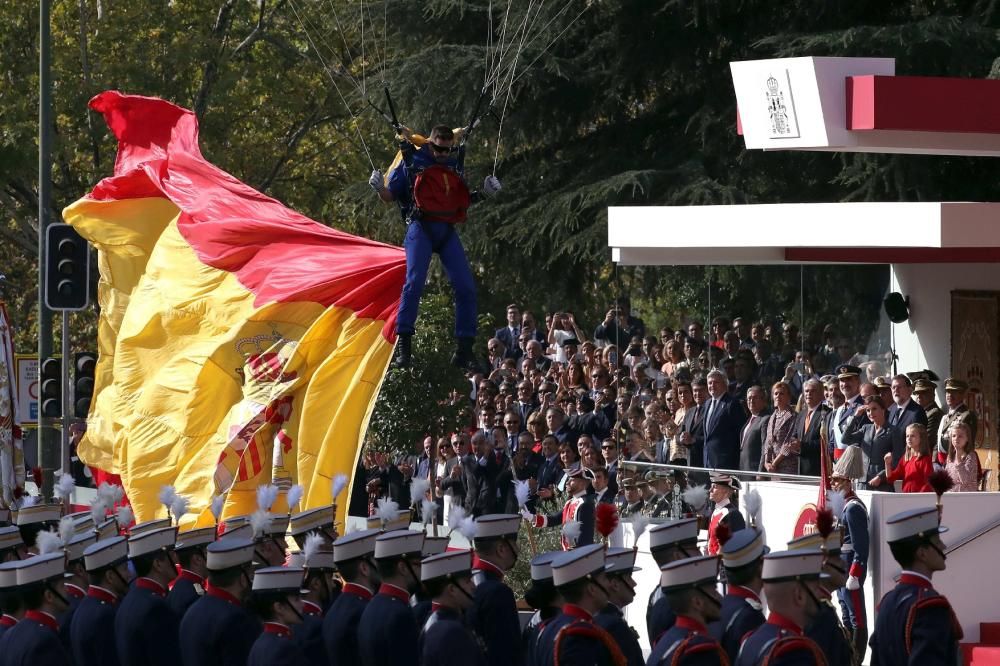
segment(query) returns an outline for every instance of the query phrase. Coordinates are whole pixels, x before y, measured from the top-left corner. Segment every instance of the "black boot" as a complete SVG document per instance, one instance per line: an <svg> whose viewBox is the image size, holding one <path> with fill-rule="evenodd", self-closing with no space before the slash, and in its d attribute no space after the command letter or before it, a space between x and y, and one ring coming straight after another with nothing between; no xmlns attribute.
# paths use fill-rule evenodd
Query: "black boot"
<svg viewBox="0 0 1000 666"><path fill-rule="evenodd" d="M468 368L475 363L475 359L473 351L473 345L475 338L469 337L462 337L457 339L457 345L456 350L451 360L452 365L464 369Z"/></svg>
<svg viewBox="0 0 1000 666"><path fill-rule="evenodd" d="M852 635L855 658L855 663L862 664L868 647L868 634L867 627L860 627L852 630Z"/></svg>
<svg viewBox="0 0 1000 666"><path fill-rule="evenodd" d="M399 334L395 352L394 366L398 368L405 368L410 366L412 361L412 334Z"/></svg>

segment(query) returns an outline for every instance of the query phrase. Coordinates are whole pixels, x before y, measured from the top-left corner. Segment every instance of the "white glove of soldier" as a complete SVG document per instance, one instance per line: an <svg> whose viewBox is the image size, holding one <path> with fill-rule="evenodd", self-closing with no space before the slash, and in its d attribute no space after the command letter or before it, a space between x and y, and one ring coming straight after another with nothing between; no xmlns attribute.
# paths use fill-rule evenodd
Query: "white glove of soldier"
<svg viewBox="0 0 1000 666"><path fill-rule="evenodd" d="M520 513L525 521L531 524L535 524L535 515L526 509L522 507Z"/></svg>
<svg viewBox="0 0 1000 666"><path fill-rule="evenodd" d="M500 192L502 188L500 181L494 176L490 175L484 179L482 191L484 195L491 197Z"/></svg>
<svg viewBox="0 0 1000 666"><path fill-rule="evenodd" d="M859 578L853 576L849 576L846 583L846 588L849 590L856 590L860 589L860 583Z"/></svg>
<svg viewBox="0 0 1000 666"><path fill-rule="evenodd" d="M369 184L375 192L381 192L384 188L384 180L382 172L377 169L373 170L368 182Z"/></svg>

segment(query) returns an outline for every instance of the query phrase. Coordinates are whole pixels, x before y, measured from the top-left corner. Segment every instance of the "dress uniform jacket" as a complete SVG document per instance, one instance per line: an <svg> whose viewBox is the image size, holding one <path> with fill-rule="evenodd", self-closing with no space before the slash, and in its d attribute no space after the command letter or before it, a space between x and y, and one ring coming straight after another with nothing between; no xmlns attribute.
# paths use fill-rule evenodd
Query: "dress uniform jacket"
<svg viewBox="0 0 1000 666"><path fill-rule="evenodd" d="M167 589L148 578L139 578L122 600L115 618L115 636L119 659L123 666L176 666L181 660L178 629L179 619L166 603Z"/></svg>
<svg viewBox="0 0 1000 666"><path fill-rule="evenodd" d="M511 589L503 580L503 572L493 564L476 557L473 565L476 588L473 598L473 603L467 614L467 623L474 633L486 646L487 663L491 666L521 666L521 656L518 650L520 643L521 630L514 595Z"/></svg>
<svg viewBox="0 0 1000 666"><path fill-rule="evenodd" d="M960 664L958 643L962 636L962 630L947 599L933 589L929 580L911 572L904 571L895 587L881 599L871 644L871 666L892 666L933 664L943 666Z"/></svg>
<svg viewBox="0 0 1000 666"><path fill-rule="evenodd" d="M416 621L409 604L409 593L398 587L383 583L378 592L367 605L362 614L357 630L358 649L362 666L392 666L413 664L415 660L413 654L419 635Z"/></svg>
<svg viewBox="0 0 1000 666"><path fill-rule="evenodd" d="M676 622L662 637L652 652L646 664L653 666L660 664L682 666L728 666L731 662L719 642L709 635L709 632L705 626L693 619L685 616L679 616Z"/></svg>
<svg viewBox="0 0 1000 666"><path fill-rule="evenodd" d="M647 634L651 649L655 647L659 638L675 624L676 616L670 607L666 597L663 593L661 587L657 585L649 597L646 620L647 626Z"/></svg>
<svg viewBox="0 0 1000 666"><path fill-rule="evenodd" d="M645 662L638 640L637 635L633 628L627 624L621 610L613 604L609 604L594 617L594 622L610 634L621 650L626 659L628 666L642 666Z"/></svg>
<svg viewBox="0 0 1000 666"><path fill-rule="evenodd" d="M624 663L624 656L612 637L603 629L594 623L592 616L585 610L571 604L566 604L561 614L546 625L539 636L535 652L535 665L540 666L553 666L557 663L561 666L616 666Z"/></svg>
<svg viewBox="0 0 1000 666"><path fill-rule="evenodd" d="M737 666L759 666L766 663L770 666L826 666L827 662L819 647L814 641L803 634L802 629L786 618L771 610L767 621L744 640L738 655Z"/></svg>
<svg viewBox="0 0 1000 666"><path fill-rule="evenodd" d="M354 666L360 662L357 635L358 626L365 608L373 595L367 588L348 582L323 619L322 635L327 657L327 663L331 666Z"/></svg>
<svg viewBox="0 0 1000 666"><path fill-rule="evenodd" d="M167 597L168 606L172 609L178 618L183 618L188 608L204 594L204 579L200 576L183 568L180 574L173 583Z"/></svg>
<svg viewBox="0 0 1000 666"><path fill-rule="evenodd" d="M65 584L66 596L69 601L69 607L57 619L59 626L59 636L67 650L71 652L70 641L70 632L73 618L78 608L82 601L86 596L86 590L71 584Z"/></svg>
<svg viewBox="0 0 1000 666"><path fill-rule="evenodd" d="M819 613L806 629L805 634L817 644L825 656L830 666L851 666L854 662L854 650L851 641L842 624L832 603L828 600L823 600L819 606Z"/></svg>
<svg viewBox="0 0 1000 666"><path fill-rule="evenodd" d="M952 410L950 410L942 415L938 429L934 434L937 439L938 462L944 464L948 452L951 446L949 432L950 426L957 422L964 422L969 426L971 434L971 441L975 443L978 423L977 414L964 403Z"/></svg>
<svg viewBox="0 0 1000 666"><path fill-rule="evenodd" d="M838 590L838 594L845 625L850 629L857 627L867 628L867 619L863 589L867 573L870 550L869 518L867 510L861 500L852 492L847 496L840 520L844 528L841 558L848 573L858 577L860 585L858 590L849 590L845 587Z"/></svg>
<svg viewBox="0 0 1000 666"><path fill-rule="evenodd" d="M485 666L487 662L482 649L475 637L463 623L461 616L453 610L441 607L435 605L419 637L418 645L419 663L429 666Z"/></svg>
<svg viewBox="0 0 1000 666"><path fill-rule="evenodd" d="M53 616L38 611L28 610L22 620L5 632L0 640L0 666L70 666L71 659L58 634L58 622Z"/></svg>
<svg viewBox="0 0 1000 666"><path fill-rule="evenodd" d="M710 519L708 531L708 554L713 555L718 555L722 547L717 538L715 533L717 528L720 523L727 523L730 533L734 533L746 527L745 520L735 504L726 499L722 504L716 505Z"/></svg>
<svg viewBox="0 0 1000 666"><path fill-rule="evenodd" d="M762 605L757 594L744 586L730 585L722 601L720 620L709 625L710 633L720 644L731 662L736 661L740 646L744 638L763 624L766 620L762 610Z"/></svg>
<svg viewBox="0 0 1000 666"><path fill-rule="evenodd" d="M115 618L118 606L116 596L104 589L91 584L86 598L81 602L75 614L70 633L71 654L75 666L116 666L120 664L115 636Z"/></svg>
<svg viewBox="0 0 1000 666"><path fill-rule="evenodd" d="M549 527L563 525L571 521L576 521L580 523L580 532L575 542L570 542L565 535L560 534L561 546L563 550L569 550L576 547L594 544L595 516L595 510L594 495L586 493L581 493L566 502L561 512L544 516L537 516L536 521L536 527Z"/></svg>
<svg viewBox="0 0 1000 666"><path fill-rule="evenodd" d="M306 666L313 663L319 664L323 662L309 662L293 637L292 632L286 625L270 622L264 622L262 631L251 648L247 662L247 666Z"/></svg>
<svg viewBox="0 0 1000 666"><path fill-rule="evenodd" d="M541 632L549 621L560 614L561 610L556 607L547 607L536 611L532 616L522 631L521 640L521 652L524 666L534 666L534 654L536 645Z"/></svg>
<svg viewBox="0 0 1000 666"><path fill-rule="evenodd" d="M4 614L0 618L0 639L2 639L3 634L8 630L17 624L17 619L12 616Z"/></svg>
<svg viewBox="0 0 1000 666"><path fill-rule="evenodd" d="M322 635L323 619L323 609L315 603L303 600L302 622L291 628L293 638L309 664L328 664Z"/></svg>
<svg viewBox="0 0 1000 666"><path fill-rule="evenodd" d="M210 583L206 585L206 593L190 607L180 624L180 640L184 666L245 666L251 648L261 631L260 623L242 606L238 599L224 590L214 588Z"/></svg>

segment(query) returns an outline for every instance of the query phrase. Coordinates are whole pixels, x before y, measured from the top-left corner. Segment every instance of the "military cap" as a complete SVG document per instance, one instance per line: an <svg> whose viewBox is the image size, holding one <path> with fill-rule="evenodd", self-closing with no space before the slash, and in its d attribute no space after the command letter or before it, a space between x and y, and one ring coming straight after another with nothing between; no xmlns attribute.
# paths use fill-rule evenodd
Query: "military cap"
<svg viewBox="0 0 1000 666"><path fill-rule="evenodd" d="M933 392L938 386L930 380L923 378L916 379L913 384L913 393Z"/></svg>
<svg viewBox="0 0 1000 666"><path fill-rule="evenodd" d="M966 381L956 378L947 378L945 381L945 391L953 391L964 392L968 390L969 386Z"/></svg>
<svg viewBox="0 0 1000 666"><path fill-rule="evenodd" d="M946 532L949 528L940 526L938 509L933 507L912 509L891 516L886 523L886 542L891 543L913 538L922 538L941 533Z"/></svg>
<svg viewBox="0 0 1000 666"><path fill-rule="evenodd" d="M425 537L422 552L423 557L428 557L444 553L447 549L450 539L448 536L441 536L435 537L429 535Z"/></svg>
<svg viewBox="0 0 1000 666"><path fill-rule="evenodd" d="M17 526L24 526L42 523L53 522L58 522L61 517L61 505L57 504L43 504L34 505L29 507L23 507L18 510L16 522Z"/></svg>
<svg viewBox="0 0 1000 666"><path fill-rule="evenodd" d="M100 540L88 546L84 552L84 567L90 573L108 567L124 563L128 557L128 549L127 538L120 536L115 536L110 538Z"/></svg>
<svg viewBox="0 0 1000 666"><path fill-rule="evenodd" d="M728 474L716 473L714 474L710 474L710 482L713 484L728 487L737 491L741 489L741 485L738 478Z"/></svg>
<svg viewBox="0 0 1000 666"><path fill-rule="evenodd" d="M0 551L15 548L24 545L24 543L19 530L16 526L7 526L3 527L0 527Z"/></svg>
<svg viewBox="0 0 1000 666"><path fill-rule="evenodd" d="M175 550L180 551L206 545L214 541L216 537L216 531L214 527L204 527L184 531L177 534Z"/></svg>
<svg viewBox="0 0 1000 666"><path fill-rule="evenodd" d="M649 540L651 553L664 549L686 542L696 543L699 533L697 517L692 517L669 521L655 526L649 529Z"/></svg>
<svg viewBox="0 0 1000 666"><path fill-rule="evenodd" d="M605 554L603 544L591 544L573 549L560 554L552 561L553 584L558 587L583 579L604 571L605 565Z"/></svg>
<svg viewBox="0 0 1000 666"><path fill-rule="evenodd" d="M17 571L22 561L20 560L13 560L0 564L0 589L12 589L17 587Z"/></svg>
<svg viewBox="0 0 1000 666"><path fill-rule="evenodd" d="M83 558L86 549L97 541L96 535L92 532L80 534L75 534L68 543L64 545L64 549L68 562L74 562Z"/></svg>
<svg viewBox="0 0 1000 666"><path fill-rule="evenodd" d="M337 539L333 545L335 562L342 562L371 555L375 552L376 539L382 531L375 529L369 529L349 533Z"/></svg>
<svg viewBox="0 0 1000 666"><path fill-rule="evenodd" d="M457 550L430 556L421 561L421 581L425 582L441 578L451 577L462 574L470 575L472 564L472 552L468 550Z"/></svg>
<svg viewBox="0 0 1000 666"><path fill-rule="evenodd" d="M72 575L65 572L65 557L63 552L35 556L25 560L21 560L17 569L17 585L21 587L50 580L70 577Z"/></svg>
<svg viewBox="0 0 1000 666"><path fill-rule="evenodd" d="M723 566L730 569L736 569L747 565L757 560L770 552L763 539L763 532L754 528L747 528L735 531L722 548L721 554Z"/></svg>
<svg viewBox="0 0 1000 666"><path fill-rule="evenodd" d="M606 572L618 574L631 573L642 569L635 565L637 551L633 548L614 547L607 550L605 556L606 563L605 568Z"/></svg>
<svg viewBox="0 0 1000 666"><path fill-rule="evenodd" d="M824 555L820 549L798 549L775 552L765 555L762 578L766 582L776 583L799 580L822 579L829 578L828 574L822 573Z"/></svg>
<svg viewBox="0 0 1000 666"><path fill-rule="evenodd" d="M719 561L718 556L698 556L672 561L661 568L660 585L664 592L669 592L693 588L715 583L718 577Z"/></svg>
<svg viewBox="0 0 1000 666"><path fill-rule="evenodd" d="M535 556L530 562L530 574L532 581L541 582L552 582L552 562L564 551L549 551Z"/></svg>
<svg viewBox="0 0 1000 666"><path fill-rule="evenodd" d="M788 550L807 549L819 549L831 554L839 554L842 546L842 535L839 530L835 530L824 539L819 532L803 535L792 540L787 543Z"/></svg>
<svg viewBox="0 0 1000 666"><path fill-rule="evenodd" d="M296 593L301 591L304 574L300 568L292 568L281 566L273 566L259 569L254 572L252 587L253 593L282 592Z"/></svg>
<svg viewBox="0 0 1000 666"><path fill-rule="evenodd" d="M220 571L252 563L254 551L254 543L251 539L229 536L224 536L218 540L208 545L207 550L207 567L209 571Z"/></svg>
<svg viewBox="0 0 1000 666"><path fill-rule="evenodd" d="M132 559L160 551L173 549L176 542L176 527L164 527L146 531L136 535L130 534L128 541L129 558Z"/></svg>
<svg viewBox="0 0 1000 666"><path fill-rule="evenodd" d="M836 367L835 373L838 379L847 379L853 377L859 377L861 373L861 369L856 366L848 364L842 364Z"/></svg>
<svg viewBox="0 0 1000 666"><path fill-rule="evenodd" d="M873 379L872 383L876 388L883 389L891 388L891 384L888 379L880 375Z"/></svg>
<svg viewBox="0 0 1000 666"><path fill-rule="evenodd" d="M520 527L521 517L516 514L488 514L476 518L476 540L504 538L516 538Z"/></svg>
<svg viewBox="0 0 1000 666"><path fill-rule="evenodd" d="M171 526L171 520L168 518L160 518L135 524L128 531L130 537L138 536L146 532L165 528Z"/></svg>
<svg viewBox="0 0 1000 666"><path fill-rule="evenodd" d="M334 524L333 509L333 504L313 509L292 515L290 519L290 532L293 537L302 535L311 531L330 527Z"/></svg>
<svg viewBox="0 0 1000 666"><path fill-rule="evenodd" d="M374 556L378 560L416 555L421 556L425 534L421 531L411 530L397 530L382 534L376 538Z"/></svg>

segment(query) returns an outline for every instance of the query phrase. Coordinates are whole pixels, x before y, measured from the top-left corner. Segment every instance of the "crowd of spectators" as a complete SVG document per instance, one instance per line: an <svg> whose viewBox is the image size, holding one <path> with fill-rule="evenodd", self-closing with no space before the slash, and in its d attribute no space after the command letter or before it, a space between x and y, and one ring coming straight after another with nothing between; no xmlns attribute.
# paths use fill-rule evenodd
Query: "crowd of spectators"
<svg viewBox="0 0 1000 666"><path fill-rule="evenodd" d="M370 500L387 495L407 506L410 478L433 478L435 494L443 508L460 505L473 515L517 512L513 481L528 480L533 502L560 498L567 470L583 465L595 473L594 489L601 501L617 502L623 510L658 512L666 518L680 510L679 493L689 481L704 481L699 470L636 476L621 469L622 460L739 471L775 479L787 475L819 476L822 454L835 461L849 445L862 448L866 474L855 481L863 488L891 491L900 484L902 492L925 490L929 473L936 467L946 468L960 490L979 490L984 480L975 451L976 415L965 402L968 386L956 377L945 381L946 409L936 403L937 375L928 370L890 376L888 358L864 356L863 347L829 325L815 332L801 333L795 324L755 321L745 317L715 317L707 334L701 321L688 321L680 328L661 327L658 336L649 335L627 298L619 298L589 336L572 312L559 311L544 316L544 325L514 303L506 307L506 322L490 338L479 370L469 372L469 390L451 396L463 409L464 427L444 438L427 437L410 456L366 455L365 470Z"/></svg>

